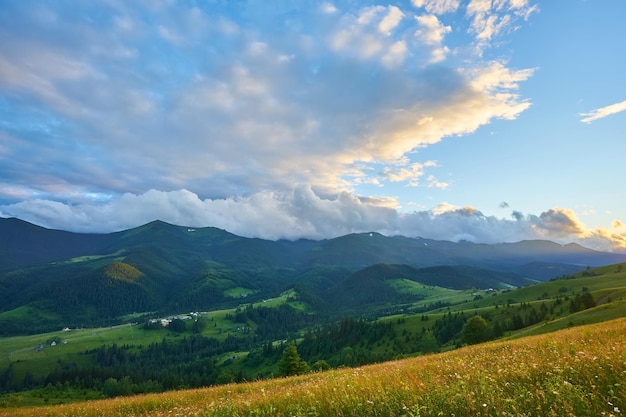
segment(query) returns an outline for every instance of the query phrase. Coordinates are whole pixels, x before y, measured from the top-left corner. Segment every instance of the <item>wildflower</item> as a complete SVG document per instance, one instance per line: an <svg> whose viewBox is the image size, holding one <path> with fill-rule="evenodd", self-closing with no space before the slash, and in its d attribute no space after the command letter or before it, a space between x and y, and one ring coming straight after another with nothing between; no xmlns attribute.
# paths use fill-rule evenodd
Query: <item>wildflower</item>
<svg viewBox="0 0 626 417"><path fill-rule="evenodd" d="M617 413L621 413L620 409L616 406L615 406L613 410L613 411Z"/></svg>

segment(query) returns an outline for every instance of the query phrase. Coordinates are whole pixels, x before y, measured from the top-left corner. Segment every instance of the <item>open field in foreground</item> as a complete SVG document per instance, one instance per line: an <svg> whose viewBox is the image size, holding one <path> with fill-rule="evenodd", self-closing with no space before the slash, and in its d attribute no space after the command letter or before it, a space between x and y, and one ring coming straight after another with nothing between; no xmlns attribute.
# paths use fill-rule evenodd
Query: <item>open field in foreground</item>
<svg viewBox="0 0 626 417"><path fill-rule="evenodd" d="M626 414L626 318L517 340L476 345L437 355L424 356L359 368L337 370L297 377L226 386L40 408L0 410L0 416L270 416L570 416L620 416Z"/></svg>

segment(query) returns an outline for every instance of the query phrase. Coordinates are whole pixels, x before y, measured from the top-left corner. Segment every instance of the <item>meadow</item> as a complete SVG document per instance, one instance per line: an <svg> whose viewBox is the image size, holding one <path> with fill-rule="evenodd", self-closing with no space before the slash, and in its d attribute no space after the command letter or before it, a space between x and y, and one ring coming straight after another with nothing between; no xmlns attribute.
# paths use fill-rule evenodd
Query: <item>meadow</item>
<svg viewBox="0 0 626 417"><path fill-rule="evenodd" d="M553 333L471 346L452 351L355 368L348 368L294 377L191 390L35 408L0 409L0 416L28 417L33 416L62 416L73 417L112 416L387 416L621 416L626 410L626 317L611 321L563 330Z"/></svg>

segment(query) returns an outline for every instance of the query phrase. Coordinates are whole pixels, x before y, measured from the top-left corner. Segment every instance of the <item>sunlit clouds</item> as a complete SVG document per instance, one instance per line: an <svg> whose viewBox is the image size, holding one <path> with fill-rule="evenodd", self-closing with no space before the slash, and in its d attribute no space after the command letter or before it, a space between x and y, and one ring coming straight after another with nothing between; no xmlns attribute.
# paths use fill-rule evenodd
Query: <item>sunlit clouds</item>
<svg viewBox="0 0 626 417"><path fill-rule="evenodd" d="M467 7L467 16L472 19L471 27L471 31L476 35L476 39L482 44L489 42L504 31L514 29L514 17L521 17L526 20L531 14L537 10L537 6L532 4L527 0L471 0Z"/></svg>
<svg viewBox="0 0 626 417"><path fill-rule="evenodd" d="M603 250L626 249L626 227L617 219L611 229L588 230L572 210L554 208L537 215L514 212L510 218L488 216L473 207L456 207L445 202L428 210L401 212L395 208L397 202L374 198L360 199L345 191L332 198L319 197L310 187L299 187L289 192L261 192L245 197L230 197L222 199L202 199L195 193L185 190L167 192L151 190L139 195L127 193L116 199L98 204L91 202L71 205L48 200L33 200L0 207L2 216L18 215L23 219L47 226L82 232L108 232L126 229L158 219L175 224L198 227L212 225L246 237L259 237L267 239L330 238L352 233L376 231L388 235L399 235L455 241L465 240L482 243L514 242L529 239L548 239L563 243L576 242L595 249Z"/></svg>
<svg viewBox="0 0 626 417"><path fill-rule="evenodd" d="M242 235L269 238L325 238L355 231L370 231L437 238L495 242L529 238L568 239L619 243L624 230L614 227L592 233L567 209L538 208L539 215L517 213L513 218L498 218L467 209L437 210L444 200L471 207L472 201L455 200L455 163L425 154L427 150L478 134L490 124L517 122L533 108L535 99L523 90L540 69L534 61L512 59L515 50L506 42L540 13L536 2L525 0L412 0L362 4L350 1L256 2L103 2L6 1L0 12L0 171L0 216L15 216L50 227L81 231L113 231L156 219L192 226L217 226ZM580 115L585 124L626 109L625 101ZM481 192L489 187L483 180L473 186ZM424 209L408 213L409 201ZM493 195L494 205L511 195ZM517 139L501 137L515 147Z"/></svg>
<svg viewBox="0 0 626 417"><path fill-rule="evenodd" d="M509 68L499 61L457 60L441 65L449 53L444 38L452 29L433 14L416 14L415 8L390 5L345 9L345 5L325 3L313 8L266 8L249 4L232 16L233 10L165 5L143 8L139 4L111 6L99 3L81 5L62 20L49 18L44 24L24 3L12 4L12 12L23 25L6 22L0 58L0 88L18 115L3 132L16 142L2 167L3 177L15 187L40 189L42 194L54 194L51 183L38 180L46 175L79 190L85 187L116 194L157 189L190 188L203 195L222 196L253 193L260 188L287 189L304 183L332 192L353 191L354 166L383 162L388 173L406 168L393 165L412 150L439 142L447 136L468 133L496 118L513 119L530 105L516 94L517 84L532 75L532 70ZM420 3L431 13L448 12L459 6L456 2ZM41 159L44 164L18 164L28 155ZM40 5L40 15L58 15L58 11ZM81 16L100 15L89 25ZM293 20L282 22L283 13L293 13ZM415 185L415 176L405 176L408 183Z"/></svg>

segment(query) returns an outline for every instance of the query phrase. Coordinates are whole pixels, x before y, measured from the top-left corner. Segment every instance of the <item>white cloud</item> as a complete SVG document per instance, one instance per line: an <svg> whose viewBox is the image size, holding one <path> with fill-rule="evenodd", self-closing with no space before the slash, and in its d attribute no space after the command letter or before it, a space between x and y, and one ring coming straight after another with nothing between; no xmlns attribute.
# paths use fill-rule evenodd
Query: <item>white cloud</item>
<svg viewBox="0 0 626 417"><path fill-rule="evenodd" d="M438 45L442 43L446 34L451 32L451 26L444 26L435 15L422 15L415 18L419 25L419 29L415 32L415 36L421 41L429 45Z"/></svg>
<svg viewBox="0 0 626 417"><path fill-rule="evenodd" d="M451 184L444 182L440 181L433 176L434 175L429 175L428 178L428 187L431 188L438 188L444 190Z"/></svg>
<svg viewBox="0 0 626 417"><path fill-rule="evenodd" d="M336 13L338 10L333 4L329 3L323 3L321 6L321 10L325 13L332 14Z"/></svg>
<svg viewBox="0 0 626 417"><path fill-rule="evenodd" d="M458 0L412 0L413 5L419 8L424 7L427 12L439 15L447 13L454 12L458 9L460 1Z"/></svg>
<svg viewBox="0 0 626 417"><path fill-rule="evenodd" d="M405 14L397 6L370 6L362 9L355 15L347 13L342 16L330 34L330 45L335 51L364 60L383 58L383 62L390 62L384 58L394 54L398 56L398 41L391 36Z"/></svg>
<svg viewBox="0 0 626 417"><path fill-rule="evenodd" d="M202 227L209 226L222 228L238 235L268 239L329 238L351 233L375 231L391 236L398 235L455 241L462 240L486 243L512 242L529 239L547 239L562 243L575 242L600 250L626 250L626 233L620 221L617 228L592 230L586 229L572 210L556 208L547 210L539 215L526 215L518 213L510 220L485 215L473 207L458 208L446 203L428 210L409 212L399 212L394 208L397 202L382 198L360 198L345 192L323 199L309 187L303 186L284 193L261 192L245 197L231 197L223 199L202 199L192 192L185 190L166 192L151 190L139 195L126 194L103 204L86 203L70 205L48 200L34 200L0 206L0 217L14 216L43 226L76 231L109 232L138 226L156 219L184 226Z"/></svg>
<svg viewBox="0 0 626 417"><path fill-rule="evenodd" d="M424 168L436 166L436 162L432 161L428 161L424 163L413 163L406 166L386 167L379 175L387 180L391 182L407 182L411 186L415 187L419 185L419 180L424 174Z"/></svg>
<svg viewBox="0 0 626 417"><path fill-rule="evenodd" d="M382 33L386 35L390 35L393 29L397 27L401 20L404 16L404 14L398 7L394 6L389 6L387 15L379 22L378 26L378 30Z"/></svg>
<svg viewBox="0 0 626 417"><path fill-rule="evenodd" d="M507 31L514 28L514 17L520 17L527 20L532 13L538 10L535 5L530 5L527 0L500 0L496 1L488 0L471 0L466 7L466 14L471 20L469 32L475 34L480 49L490 45L494 38Z"/></svg>
<svg viewBox="0 0 626 417"><path fill-rule="evenodd" d="M14 25L0 25L0 92L13 109L5 123L10 124L12 133L2 132L2 152L0 201L15 201L28 195L33 202L19 206L73 212L91 195L147 195L148 190L191 190L216 205L253 195L276 206L261 190L285 193L306 183L324 197L352 191L361 184L379 185L393 178L408 184L444 189L447 185L428 173L430 166L412 152L452 136L470 133L495 119L514 119L531 104L517 95L518 85L532 75L532 70L516 70L504 62L452 56L444 41L453 28L434 15L457 11L459 1L413 1L421 10L387 6L359 7L349 2L315 3L312 14L308 3L287 2L271 7L253 1L234 9L215 5L209 12L170 2L144 8L143 3L78 3L76 13L37 24L27 1L15 3ZM96 24L87 24L74 15L103 16ZM97 207L86 206L85 213L97 213ZM415 18L414 12L431 13ZM412 160L399 162L410 153ZM47 204L48 200L67 204Z"/></svg>
<svg viewBox="0 0 626 417"><path fill-rule="evenodd" d="M621 102L610 105L593 110L587 113L581 113L580 116L582 116L581 122L589 124L597 120L626 110L626 100Z"/></svg>
<svg viewBox="0 0 626 417"><path fill-rule="evenodd" d="M443 43L445 35L451 32L451 26L444 26L435 15L424 15L422 16L416 16L415 18L419 26L415 33L415 37L423 44L432 47L429 63L435 63L443 61L449 52L449 50Z"/></svg>

